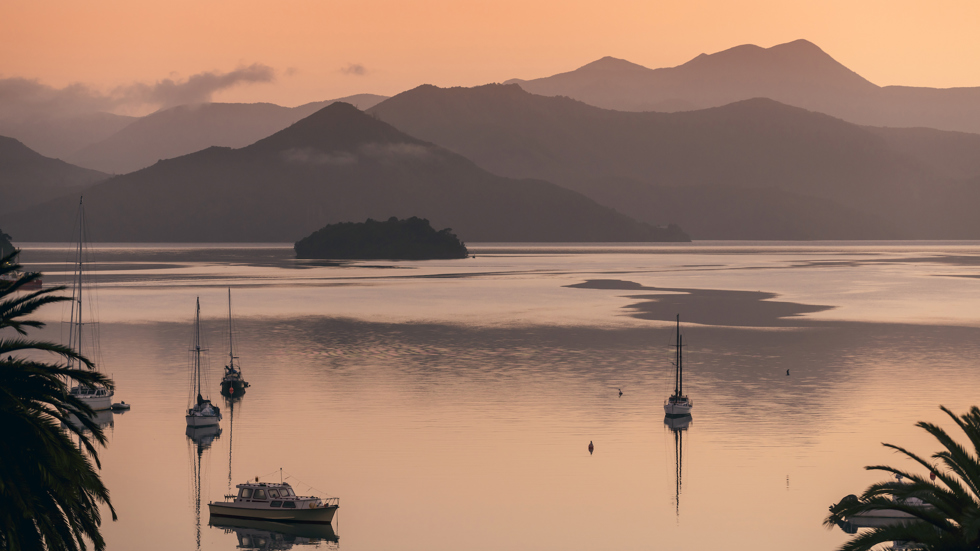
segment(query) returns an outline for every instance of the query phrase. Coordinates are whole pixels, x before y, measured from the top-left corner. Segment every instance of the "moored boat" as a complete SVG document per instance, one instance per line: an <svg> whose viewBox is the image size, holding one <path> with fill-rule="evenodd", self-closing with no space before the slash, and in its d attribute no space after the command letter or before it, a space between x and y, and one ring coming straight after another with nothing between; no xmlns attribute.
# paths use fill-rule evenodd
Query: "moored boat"
<svg viewBox="0 0 980 551"><path fill-rule="evenodd" d="M92 329L96 323L91 317L91 312L97 309L90 304L90 316L83 321L83 291L86 287L83 283L83 268L87 257L84 210L82 199L80 198L77 217L78 223L78 238L75 253L68 338L68 347L80 355L86 354L92 359L101 363L98 335L98 331ZM76 383L70 390L70 395L95 411L110 410L114 391L104 387L95 387ZM69 358L67 366L71 369L87 369L80 360ZM92 348L83 350L83 329L89 325L87 346Z"/></svg>
<svg viewBox="0 0 980 551"><path fill-rule="evenodd" d="M673 394L664 401L664 410L667 417L681 417L691 415L693 407L693 402L683 391L683 378L682 337L679 327L679 314L677 314L677 321L675 359L674 365L675 371L675 386Z"/></svg>
<svg viewBox="0 0 980 551"><path fill-rule="evenodd" d="M24 284L17 290L23 292L40 290L42 287L42 278L37 278ZM18 271L0 275L0 282L4 282L11 284L15 282L24 276L24 272Z"/></svg>
<svg viewBox="0 0 980 551"><path fill-rule="evenodd" d="M330 524L339 506L339 498L321 498L314 496L297 496L288 483L248 482L236 485L238 493L225 496L225 502L209 502L209 508L213 524L216 518L247 519L287 523L314 524Z"/></svg>
<svg viewBox="0 0 980 551"><path fill-rule="evenodd" d="M224 374L220 384L221 394L230 397L239 397L245 394L245 388L249 387L249 383L244 380L240 363L237 367L235 361L237 358L234 354L234 332L232 320L231 299L231 288L228 289L229 321L228 329L229 333L229 363L224 369Z"/></svg>
<svg viewBox="0 0 980 551"><path fill-rule="evenodd" d="M200 305L198 297L196 306L194 345L191 351L193 355L192 365L194 385L192 402L185 416L187 427L199 427L217 425L222 418L220 408L212 404L210 400L202 396L202 386L201 381L204 368L201 361L202 351L200 325Z"/></svg>

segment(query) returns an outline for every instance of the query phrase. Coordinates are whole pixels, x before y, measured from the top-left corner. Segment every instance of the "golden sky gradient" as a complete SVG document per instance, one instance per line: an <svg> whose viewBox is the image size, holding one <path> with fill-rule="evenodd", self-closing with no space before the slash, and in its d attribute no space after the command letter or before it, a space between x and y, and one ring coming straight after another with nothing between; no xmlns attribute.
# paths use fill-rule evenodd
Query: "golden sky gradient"
<svg viewBox="0 0 980 551"><path fill-rule="evenodd" d="M179 80L204 71L229 71L243 65L264 64L276 69L276 82L238 86L215 95L217 101L267 101L289 105L365 92L391 95L424 83L469 86L515 78L534 78L570 70L608 54L653 68L678 65L698 55L748 43L767 47L804 37L874 83L940 87L980 86L980 1L952 0L948 2L840 0L797 2L782 0L657 2L625 0L590 1L478 0L170 0L166 2L134 0L0 0L0 78L25 77L59 88L77 81L104 90L138 81L151 83L168 77ZM341 70L359 64L363 75Z"/></svg>

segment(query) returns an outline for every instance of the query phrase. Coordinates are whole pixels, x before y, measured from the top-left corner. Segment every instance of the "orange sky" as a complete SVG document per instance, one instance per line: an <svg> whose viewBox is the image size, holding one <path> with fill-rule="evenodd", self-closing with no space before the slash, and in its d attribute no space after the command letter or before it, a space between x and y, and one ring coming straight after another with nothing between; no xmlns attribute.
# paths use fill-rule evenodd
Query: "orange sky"
<svg viewBox="0 0 980 551"><path fill-rule="evenodd" d="M152 82L168 77L179 79L203 71L229 71L243 64L262 63L278 70L275 83L244 85L218 94L218 101L268 101L288 105L364 92L393 94L423 83L469 86L514 78L533 78L570 70L608 54L651 67L674 66L698 55L750 42L766 47L803 37L815 43L839 61L876 83L943 87L980 85L980 1L952 0L941 3L889 0L753 1L693 0L667 3L647 0L563 1L505 0L193 0L144 1L140 0L4 0L0 5L0 77L28 77L59 87L78 81L104 89L137 81ZM352 63L365 66L366 75L347 75L340 70Z"/></svg>

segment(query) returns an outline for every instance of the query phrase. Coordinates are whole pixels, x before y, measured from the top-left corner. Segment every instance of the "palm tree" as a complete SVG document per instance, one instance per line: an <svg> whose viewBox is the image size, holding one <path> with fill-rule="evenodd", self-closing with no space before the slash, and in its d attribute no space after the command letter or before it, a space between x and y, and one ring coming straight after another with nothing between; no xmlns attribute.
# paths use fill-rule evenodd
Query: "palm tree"
<svg viewBox="0 0 980 551"><path fill-rule="evenodd" d="M931 455L931 461L899 446L882 444L909 458L930 473L925 477L910 471L881 465L865 467L866 469L892 473L898 480L873 484L858 498L845 499L831 508L831 513L824 522L829 527L853 515L888 509L905 512L915 518L907 521L873 529L856 536L841 547L839 551L866 551L879 544L894 541L906 542L906 548L931 551L980 550L980 410L975 406L960 417L941 405L941 409L953 420L969 440L967 445L960 444L939 426L924 422L915 424L936 438L943 449Z"/></svg>
<svg viewBox="0 0 980 551"><path fill-rule="evenodd" d="M53 294L65 288L59 287L15 295L23 286L41 277L36 273L20 274L16 257L19 250L0 258L0 332L10 329L17 335L0 335L0 426L4 430L0 443L0 550L86 550L86 539L99 551L106 549L100 531L101 521L100 504L108 505L114 521L117 516L96 468L100 468L96 445L105 446L104 432L90 419L94 411L69 393L69 380L86 385L112 387L112 380L93 370L92 362L64 346L26 338L28 328L43 328L43 323L25 318L44 305L71 299ZM74 359L89 369L68 369L64 362L50 363L36 359L51 354L63 360ZM73 441L76 436L79 442L77 448Z"/></svg>

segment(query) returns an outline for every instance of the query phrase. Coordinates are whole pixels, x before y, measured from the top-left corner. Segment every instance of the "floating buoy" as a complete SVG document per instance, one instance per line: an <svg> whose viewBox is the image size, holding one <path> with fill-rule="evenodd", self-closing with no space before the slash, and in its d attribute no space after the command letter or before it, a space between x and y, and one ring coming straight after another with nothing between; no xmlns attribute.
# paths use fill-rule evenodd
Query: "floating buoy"
<svg viewBox="0 0 980 551"><path fill-rule="evenodd" d="M619 393L620 398L623 394L622 390L620 389L618 389Z"/></svg>
<svg viewBox="0 0 980 551"><path fill-rule="evenodd" d="M592 441L590 441L590 443L588 447L588 449L590 453L590 455L593 454L594 448L594 446Z"/></svg>

